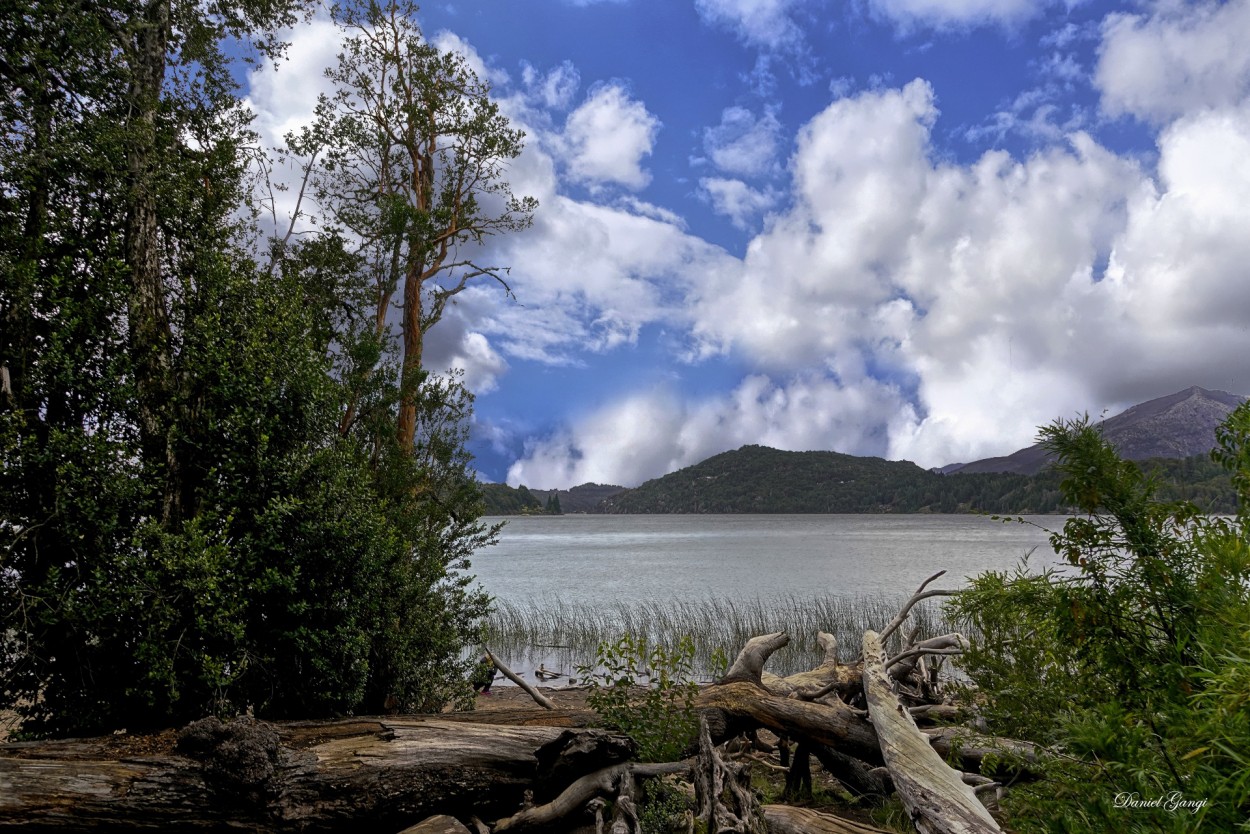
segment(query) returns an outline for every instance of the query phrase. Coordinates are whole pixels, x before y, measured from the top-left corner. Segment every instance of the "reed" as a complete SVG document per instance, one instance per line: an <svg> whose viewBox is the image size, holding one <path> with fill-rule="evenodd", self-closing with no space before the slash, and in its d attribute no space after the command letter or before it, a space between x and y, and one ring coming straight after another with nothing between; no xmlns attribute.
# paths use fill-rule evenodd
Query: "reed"
<svg viewBox="0 0 1250 834"><path fill-rule="evenodd" d="M497 600L488 622L488 641L494 651L505 653L520 669L535 668L540 664L569 673L580 666L592 666L598 645L630 634L671 649L684 634L694 639L696 671L701 680L711 680L720 673L717 657L732 659L750 636L784 630L791 636L791 644L771 658L768 669L782 676L814 667L823 657L815 639L817 631L827 631L837 636L840 659L846 662L858 656L863 630L882 628L897 612L907 597L890 595L816 595L808 597L793 594L767 599L708 598L682 601L649 601L603 605L574 601L552 595L523 602ZM939 604L925 601L914 609L908 626L919 625L926 637L951 631Z"/></svg>

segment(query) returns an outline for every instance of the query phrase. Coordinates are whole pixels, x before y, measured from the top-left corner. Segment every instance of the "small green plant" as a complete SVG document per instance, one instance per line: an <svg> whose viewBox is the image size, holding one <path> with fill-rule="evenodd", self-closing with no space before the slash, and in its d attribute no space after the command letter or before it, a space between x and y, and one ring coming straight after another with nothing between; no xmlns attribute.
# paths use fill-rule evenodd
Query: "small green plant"
<svg viewBox="0 0 1250 834"><path fill-rule="evenodd" d="M694 703L699 687L692 680L694 652L693 640L685 635L670 649L660 645L650 645L645 637L638 638L627 634L614 643L604 642L598 645L596 667L578 667L579 675L588 681L591 688L588 702L606 724L627 734L638 744L640 761L659 762L676 760L696 736L698 726Z"/></svg>
<svg viewBox="0 0 1250 834"><path fill-rule="evenodd" d="M647 781L643 788L638 818L642 834L669 834L669 832L685 832L686 826L685 813L694 811L690 798L669 781L657 778Z"/></svg>

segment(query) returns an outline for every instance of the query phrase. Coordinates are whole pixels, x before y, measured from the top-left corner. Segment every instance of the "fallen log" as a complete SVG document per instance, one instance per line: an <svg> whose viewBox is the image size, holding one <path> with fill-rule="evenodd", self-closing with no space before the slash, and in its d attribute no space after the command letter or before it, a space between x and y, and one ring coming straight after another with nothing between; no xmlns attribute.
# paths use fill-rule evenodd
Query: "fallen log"
<svg viewBox="0 0 1250 834"><path fill-rule="evenodd" d="M780 735L806 739L832 747L871 764L883 764L877 731L867 719L865 712L853 708L832 695L811 701L804 700L792 691L793 697L784 697L765 687L763 667L772 653L788 644L789 638L783 631L754 638L744 648L728 675L719 682L700 691L694 704L707 720L714 740L718 743L758 727L767 728ZM921 730L929 738L934 751L943 758L954 760L963 771L982 772L985 758L991 757L998 762L995 772L1030 773L1029 765L1037 761L1041 750L1031 743L983 735L964 727L943 727ZM787 680L774 677L769 681Z"/></svg>
<svg viewBox="0 0 1250 834"><path fill-rule="evenodd" d="M519 676L514 673L493 654L488 647L483 646L484 652L494 666L508 678L530 695L536 703L545 708L555 710L555 704Z"/></svg>
<svg viewBox="0 0 1250 834"><path fill-rule="evenodd" d="M525 809L496 823L494 828L495 834L511 831L520 831L530 828L551 825L585 806L594 798L615 794L619 780L687 772L691 769L688 764L678 763L636 764L626 763L603 769L580 778L567 788L549 803Z"/></svg>
<svg viewBox="0 0 1250 834"><path fill-rule="evenodd" d="M434 814L478 815L489 819L512 813L526 790L536 786L554 794L584 773L629 760L635 748L627 738L600 730L476 725L415 716L270 725L241 718L227 724L209 718L181 731L146 737L127 736L0 745L0 830L99 831L229 830L234 832L400 830Z"/></svg>
<svg viewBox="0 0 1250 834"><path fill-rule="evenodd" d="M1002 830L958 772L951 769L931 746L928 738L919 730L910 714L894 694L887 671L887 658L880 639L874 631L866 631L863 637L864 663L864 681L870 719L879 734L881 751L897 792L919 834L993 834Z"/></svg>
<svg viewBox="0 0 1250 834"><path fill-rule="evenodd" d="M862 685L859 664L842 664L838 662L836 637L824 631L817 633L817 643L822 647L824 654L821 664L811 670L780 677L767 672L761 672L761 683L774 694L787 696L793 694L804 700L817 700L835 692L840 695L859 690Z"/></svg>
<svg viewBox="0 0 1250 834"><path fill-rule="evenodd" d="M876 732L859 711L833 698L821 703L779 696L771 693L761 684L740 680L728 683L714 685L701 691L694 702L697 709L718 714L707 719L717 741L722 741L754 726L760 726L794 737L802 736L822 744L836 747L867 761L881 763L881 756Z"/></svg>
<svg viewBox="0 0 1250 834"><path fill-rule="evenodd" d="M892 834L885 829L845 819L829 814L809 809L783 805L763 805L762 811L770 834Z"/></svg>

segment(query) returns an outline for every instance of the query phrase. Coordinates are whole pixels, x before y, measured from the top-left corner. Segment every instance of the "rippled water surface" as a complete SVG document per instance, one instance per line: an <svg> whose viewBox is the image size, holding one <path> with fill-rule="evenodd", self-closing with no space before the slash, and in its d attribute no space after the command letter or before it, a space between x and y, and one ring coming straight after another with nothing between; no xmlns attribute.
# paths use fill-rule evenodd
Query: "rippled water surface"
<svg viewBox="0 0 1250 834"><path fill-rule="evenodd" d="M949 571L940 584L957 588L967 577L988 569L1010 569L1033 550L1032 569L1054 563L1045 530L1062 526L1062 516L1026 516L1031 524L1007 523L973 515L568 515L509 518L497 546L480 551L473 559L473 571L487 591L502 600L518 603L550 596L583 603L626 603L732 597L764 600L780 596L910 594L926 576L943 569Z"/></svg>

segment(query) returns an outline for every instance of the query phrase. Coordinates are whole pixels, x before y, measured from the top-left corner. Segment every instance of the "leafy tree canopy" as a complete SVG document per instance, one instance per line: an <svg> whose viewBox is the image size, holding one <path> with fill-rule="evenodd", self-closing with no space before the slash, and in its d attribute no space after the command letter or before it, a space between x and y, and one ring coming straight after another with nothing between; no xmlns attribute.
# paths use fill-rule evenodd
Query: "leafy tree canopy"
<svg viewBox="0 0 1250 834"><path fill-rule="evenodd" d="M410 366L379 310L369 252L345 225L285 245L259 246L252 196L259 154L232 85L222 43L243 37L265 52L281 48L274 36L303 6L278 0L231 3L30 4L0 21L7 47L0 69L0 390L0 709L17 708L26 734L66 734L149 726L250 708L264 716L307 716L390 709L431 710L468 695L461 649L476 638L488 601L466 574L472 551L492 541L497 530L478 522L483 505L464 445L473 400L457 376ZM423 64L411 80L439 83ZM476 122L469 122L456 141L473 142ZM458 118L452 98L442 97L446 119ZM488 128L508 133L496 112Z"/></svg>

